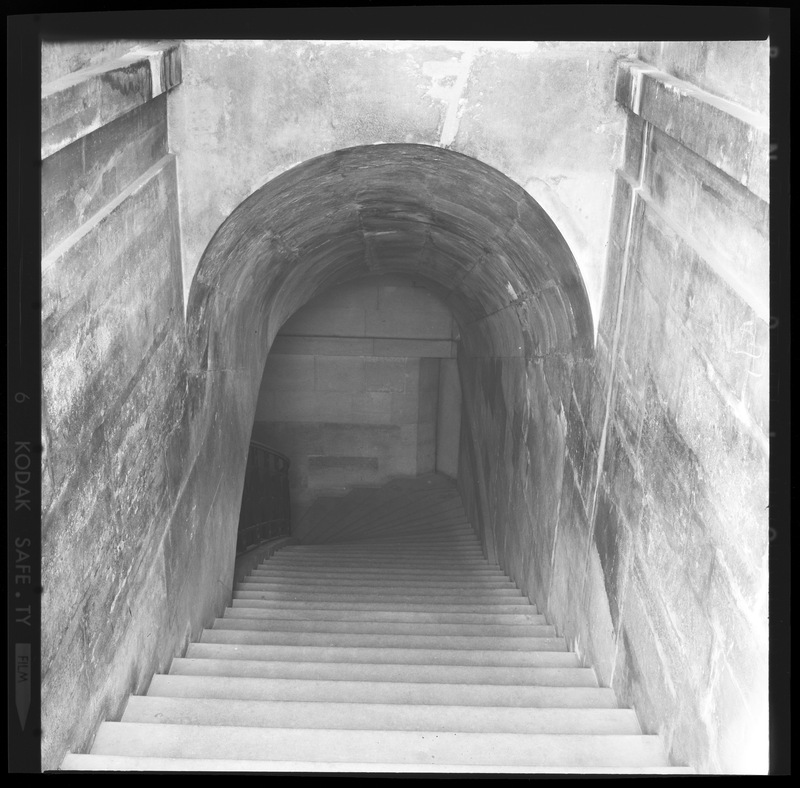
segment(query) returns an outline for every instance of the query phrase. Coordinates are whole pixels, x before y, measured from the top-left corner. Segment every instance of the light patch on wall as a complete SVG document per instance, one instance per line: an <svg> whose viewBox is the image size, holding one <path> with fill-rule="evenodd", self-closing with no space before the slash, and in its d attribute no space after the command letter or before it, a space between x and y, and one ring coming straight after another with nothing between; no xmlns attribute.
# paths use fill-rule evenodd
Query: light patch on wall
<svg viewBox="0 0 800 788"><path fill-rule="evenodd" d="M438 60L426 61L422 66L423 73L432 81L425 87L427 95L434 100L442 102L445 107L445 113L440 132L439 146L447 148L454 143L458 130L459 123L466 101L464 95L468 81L469 73L478 47L468 46L459 59L453 57L445 61Z"/></svg>
<svg viewBox="0 0 800 788"><path fill-rule="evenodd" d="M163 93L164 87L161 75L161 65L163 58L156 55L148 55L148 59L150 63L151 70L152 90L152 96L155 97Z"/></svg>
<svg viewBox="0 0 800 788"><path fill-rule="evenodd" d="M588 238L575 216L575 208L568 205L562 197L562 193L569 194L568 202L573 206L576 202L576 196L582 188L580 178L569 175L561 175L548 178L532 177L523 184L526 191L546 212L566 241L576 261L583 279L593 316L599 315L602 298L603 275L605 270L604 253L600 254L590 244ZM599 321L595 318L592 322L596 339ZM603 235L607 240L607 232Z"/></svg>

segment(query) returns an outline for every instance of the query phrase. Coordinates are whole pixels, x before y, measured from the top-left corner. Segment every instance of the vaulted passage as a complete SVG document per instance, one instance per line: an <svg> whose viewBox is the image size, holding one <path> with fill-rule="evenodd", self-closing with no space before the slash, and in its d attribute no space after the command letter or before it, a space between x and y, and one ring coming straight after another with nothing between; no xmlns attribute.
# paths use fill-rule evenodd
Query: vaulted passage
<svg viewBox="0 0 800 788"><path fill-rule="evenodd" d="M557 419L568 409L573 362L592 351L592 321L585 290L571 251L547 215L524 191L495 170L463 155L419 145L379 145L340 151L300 165L266 185L237 208L217 232L201 262L189 300L188 335L199 371L213 375L232 371L243 381L213 404L232 437L249 433L256 385L277 330L300 306L329 289L365 274L409 275L432 291L453 314L459 331L458 359L465 411L458 474L470 513L492 558L506 533L495 534L480 511L488 480L492 454L508 463L512 454L526 453L533 472L529 482L543 521L552 525L559 494L553 459L564 439L564 424ZM540 594L547 588L547 541L542 544ZM527 424L532 418L538 422L536 435L530 434Z"/></svg>
<svg viewBox="0 0 800 788"><path fill-rule="evenodd" d="M452 309L461 329L466 355L482 357L539 357L553 353L587 352L592 347L592 321L586 293L572 253L548 216L524 190L492 168L463 155L421 145L378 145L339 151L300 165L266 185L236 209L215 235L200 264L189 300L189 326L200 368L227 368L262 367L270 343L280 325L309 299L332 286L367 273L407 273L421 278Z"/></svg>

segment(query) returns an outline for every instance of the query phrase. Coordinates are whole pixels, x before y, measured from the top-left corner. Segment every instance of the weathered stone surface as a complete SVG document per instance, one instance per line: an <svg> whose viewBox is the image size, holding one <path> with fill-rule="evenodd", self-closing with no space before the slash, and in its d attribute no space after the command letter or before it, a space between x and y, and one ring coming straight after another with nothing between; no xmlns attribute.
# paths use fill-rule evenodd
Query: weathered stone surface
<svg viewBox="0 0 800 788"><path fill-rule="evenodd" d="M740 104L767 116L770 108L769 74L770 70L770 43L767 39L750 41L678 41L644 42L639 45L638 57L681 79L689 81L709 92Z"/></svg>
<svg viewBox="0 0 800 788"><path fill-rule="evenodd" d="M179 258L177 215L170 208L175 199L174 160L165 158L129 188L128 196L117 208L99 219L75 244L46 260L42 276L43 318L43 385L48 404L48 415L59 428L49 436L61 469L51 465L57 486L72 469L75 455L93 439L103 444L104 410L118 410L164 335L167 320L180 314L180 301L175 301L176 269L169 262ZM167 261L152 270L152 259ZM99 276L93 272L99 260L103 263ZM99 332L88 327L103 326Z"/></svg>
<svg viewBox="0 0 800 788"><path fill-rule="evenodd" d="M682 132L687 127L712 139L721 126L698 104L693 125L686 107L667 116L668 93L648 93L661 76L644 74L639 90L622 72L616 88L625 104L657 127L643 137L640 123L629 122L626 161L629 176L641 158L636 149L646 144L644 179L632 229L625 211L613 208L611 239L630 233L628 268L619 325L616 314L602 314L591 393L579 374L575 399L581 414L569 413L564 484L576 489L572 496L563 491L555 556L567 578L584 585L584 606L572 611L560 596L568 596L568 581L556 573L550 601L554 622L586 649L601 676L606 670L618 695L634 705L645 729L663 733L677 762L690 762L702 771L737 771L746 760L748 770L764 768L730 746L746 739L763 758L765 726L746 710L760 707L765 677L766 611L764 601L766 529L766 444L763 440L765 389L751 398L768 346L767 326L760 317L766 292L766 202L722 171L728 165L709 147L701 148ZM591 412L610 367L615 391L603 441L602 478L595 495L583 485L574 458L586 452L583 424L600 422ZM580 552L587 560L578 564L558 543L569 538L578 500L585 501L594 546ZM619 241L610 250L607 289L619 295ZM707 102L717 110L723 105L680 85L682 102ZM603 635L602 597L608 600L611 634ZM627 176L618 176L617 204ZM730 660L726 648L739 651L737 660Z"/></svg>
<svg viewBox="0 0 800 788"><path fill-rule="evenodd" d="M367 391L386 391L399 393L405 391L407 386L412 382L409 377L412 373L413 361L405 358L365 358L365 387Z"/></svg>
<svg viewBox="0 0 800 788"><path fill-rule="evenodd" d="M694 85L648 66L640 61L622 61L620 65L617 86L617 100L633 112L658 128L745 186L762 199L769 200L769 118L700 89Z"/></svg>
<svg viewBox="0 0 800 788"><path fill-rule="evenodd" d="M176 425L183 423L180 384L184 356L175 160L167 154L165 102L139 90L146 78L132 86L132 112L127 99L89 108L96 113L79 140L44 160L42 170L43 207L42 340L47 493L43 498L43 763L47 769L56 766L67 747L85 747L102 717L117 715L128 691L142 689L155 667L173 655L174 642L168 636L162 539L182 485L170 449ZM102 65L45 87L44 114L72 88L119 91L120 84L106 81L109 70ZM165 77L159 92L172 84Z"/></svg>
<svg viewBox="0 0 800 788"><path fill-rule="evenodd" d="M181 80L180 47L175 43L162 43L151 46L141 46L122 55L118 59L99 63L68 74L42 86L42 159L46 158L62 148L103 126L179 84Z"/></svg>
<svg viewBox="0 0 800 788"><path fill-rule="evenodd" d="M542 205L561 231L578 261L596 320L600 310L604 250L608 230L607 195L614 177L607 165L615 161L623 131L624 117L610 104L616 59L631 47L619 43L588 52L585 44L554 43L537 45L528 57L504 51L479 53L472 64L455 143L455 147L511 175Z"/></svg>
<svg viewBox="0 0 800 788"><path fill-rule="evenodd" d="M42 162L42 183L48 186L42 190L42 254L46 255L77 228L115 199L128 186L167 154L166 97L162 96L137 108L111 123L65 147Z"/></svg>
<svg viewBox="0 0 800 788"><path fill-rule="evenodd" d="M764 320L769 313L769 205L747 189L660 131L653 130L644 178L652 204L708 263Z"/></svg>
<svg viewBox="0 0 800 788"><path fill-rule="evenodd" d="M153 45L157 41L136 41L129 39L111 39L107 40L61 41L55 40L43 40L41 55L41 81L43 85L69 74L97 64L118 58L139 45Z"/></svg>
<svg viewBox="0 0 800 788"><path fill-rule="evenodd" d="M170 136L174 151L181 156L181 209L184 226L186 295L202 254L214 232L236 206L269 179L314 156L355 145L383 143L421 143L459 150L497 167L541 202L577 256L595 314L599 312L607 221L606 194L622 144L624 116L613 103L612 89L616 59L635 54L636 44L617 43L419 43L413 42L187 41L182 44L185 79L170 100ZM402 265L424 266L424 259L442 254L435 239L415 236L413 260L402 260ZM383 251L397 248L387 235ZM560 101L551 100L556 83ZM377 258L384 271L387 259Z"/></svg>

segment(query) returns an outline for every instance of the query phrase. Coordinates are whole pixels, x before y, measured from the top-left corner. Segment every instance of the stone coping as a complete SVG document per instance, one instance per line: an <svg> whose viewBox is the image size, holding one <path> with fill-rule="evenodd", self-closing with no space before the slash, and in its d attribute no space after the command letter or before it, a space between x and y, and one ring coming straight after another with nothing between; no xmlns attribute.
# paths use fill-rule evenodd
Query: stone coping
<svg viewBox="0 0 800 788"><path fill-rule="evenodd" d="M45 159L59 150L180 84L182 80L180 49L180 42L169 41L150 46L136 47L121 57L65 75L42 86L41 105L41 158Z"/></svg>
<svg viewBox="0 0 800 788"><path fill-rule="evenodd" d="M716 96L641 61L623 60L618 64L615 99L628 110L655 126L694 152L743 185L761 199L769 202L769 118L728 100Z"/></svg>

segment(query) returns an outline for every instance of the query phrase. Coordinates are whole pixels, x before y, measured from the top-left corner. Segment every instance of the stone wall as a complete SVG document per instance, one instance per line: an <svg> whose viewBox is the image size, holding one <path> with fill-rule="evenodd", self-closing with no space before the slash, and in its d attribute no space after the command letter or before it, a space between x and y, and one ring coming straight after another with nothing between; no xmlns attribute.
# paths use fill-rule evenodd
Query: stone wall
<svg viewBox="0 0 800 788"><path fill-rule="evenodd" d="M176 158L169 145L166 96L181 80L180 45L169 43L134 47L109 60L102 60L103 47L88 50L97 61L77 71L66 63L61 77L42 85L42 372L43 376L42 559L42 768L57 768L67 750L86 751L102 719L118 719L129 693L144 691L153 673L163 670L221 612L231 595L236 533L249 431L260 377L252 370L200 368L187 350L181 279L181 252Z"/></svg>
<svg viewBox="0 0 800 788"><path fill-rule="evenodd" d="M45 85L66 75L94 66L105 64L119 58L139 46L157 45L156 41L121 39L108 39L106 40L76 41L47 40L43 45L41 52L41 83Z"/></svg>
<svg viewBox="0 0 800 788"><path fill-rule="evenodd" d="M299 310L280 328L265 366L253 428L253 438L266 443L291 458L290 477L293 522L297 522L316 497L323 494L341 494L354 485L379 485L396 476L412 476L433 471L436 463L436 436L440 357L455 356L455 325L450 310L425 288L404 277L369 277L333 288ZM442 440L458 444L457 423L453 423Z"/></svg>
<svg viewBox="0 0 800 788"><path fill-rule="evenodd" d="M595 669L602 684L613 686L620 700L635 707L646 730L663 734L674 760L708 772L763 772L767 762L768 358L768 170L767 119L748 108L697 88L716 85L715 63L737 64L727 93L762 110L765 102L752 86L767 69L768 46L764 43L732 44L642 46L642 53L685 78L698 71L694 85L641 61L620 64L616 96L629 115L626 144L615 186L606 286L594 358L459 358L466 410L458 481L487 547Z"/></svg>
<svg viewBox="0 0 800 788"><path fill-rule="evenodd" d="M180 393L176 385L183 352L180 248L175 160L168 147L165 91L179 78L178 49L163 47L43 85L42 186L42 381L43 385L42 554L42 756L44 769L57 766L66 747L86 744L100 718L117 714L128 691L145 687L154 667L152 640L164 618L165 570L164 536L179 489L166 452ZM102 96L102 108L92 104L79 116L72 103L76 95ZM171 653L171 643L162 643L158 660Z"/></svg>
<svg viewBox="0 0 800 788"><path fill-rule="evenodd" d="M617 177L608 278L608 300L619 305L601 319L596 379L581 383L597 393L574 399L588 438L584 465L597 463L603 474L587 507L593 514L591 560L599 564L609 600L611 631L606 674L620 696L635 706L645 727L663 733L675 758L709 772L765 770L767 762L767 648L769 408L769 218L767 118L639 65L619 71L618 97L629 113L625 161ZM724 96L745 101L763 111L768 90L768 41L684 45L679 58L668 44L654 63L709 89L717 89L721 74L727 74ZM606 398L606 421L600 431L589 423L598 391Z"/></svg>
<svg viewBox="0 0 800 788"><path fill-rule="evenodd" d="M170 96L170 141L182 164L179 169L185 298L203 252L218 227L240 202L273 177L312 157L348 147L380 143L423 143L461 152L494 167L525 189L544 209L566 239L582 273L594 315L599 314L615 162L622 149L626 117L612 98L618 57L635 54L637 44L614 42L439 42L213 41L191 40L182 43L185 75L181 87Z"/></svg>

